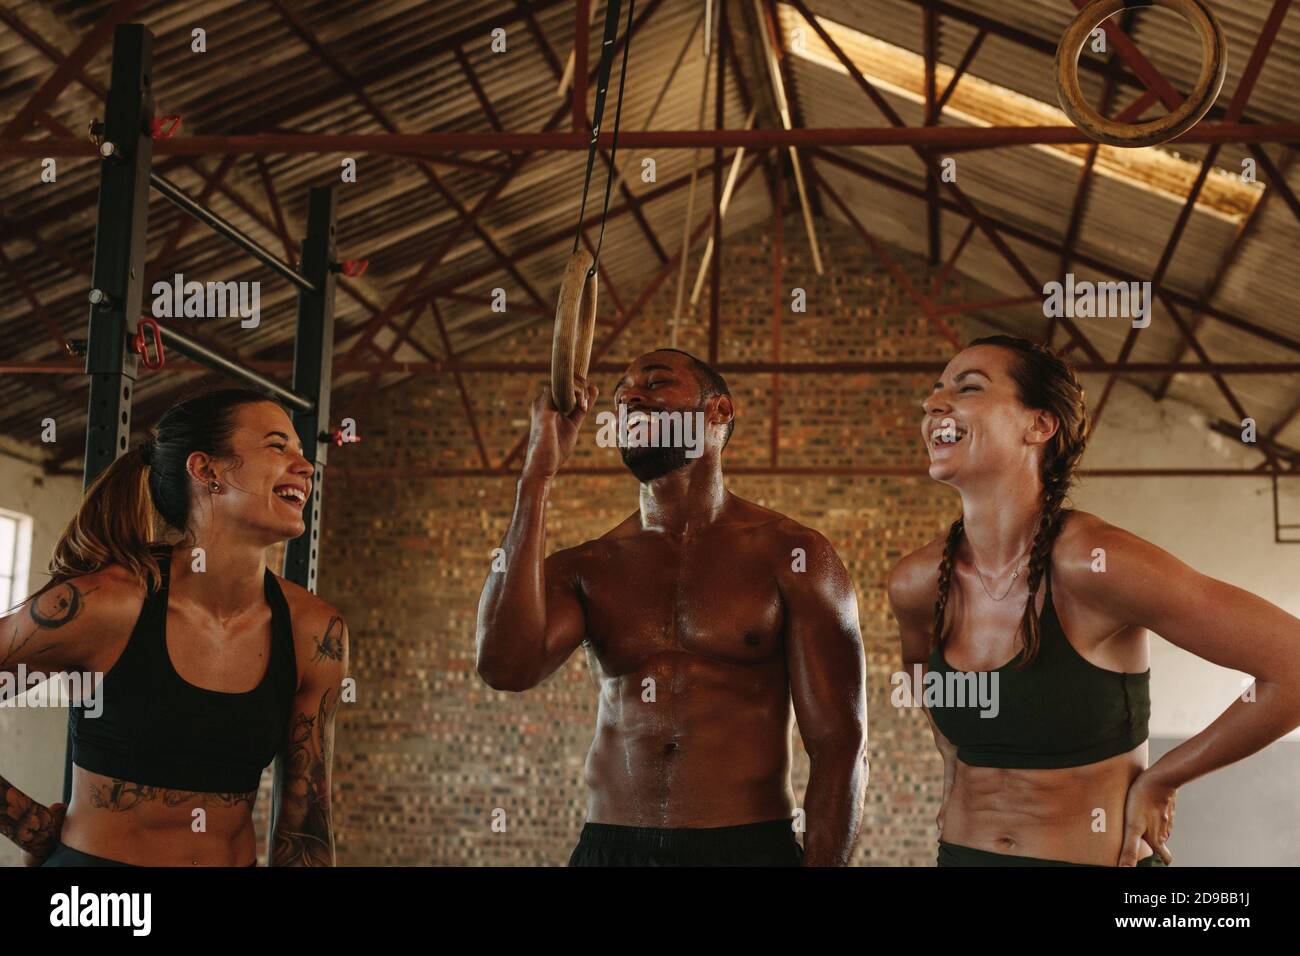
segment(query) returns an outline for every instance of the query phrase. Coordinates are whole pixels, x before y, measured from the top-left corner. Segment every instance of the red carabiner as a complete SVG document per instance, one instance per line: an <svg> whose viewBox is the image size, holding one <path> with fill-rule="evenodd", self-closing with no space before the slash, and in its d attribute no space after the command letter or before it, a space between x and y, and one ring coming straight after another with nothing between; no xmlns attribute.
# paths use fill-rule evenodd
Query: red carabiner
<svg viewBox="0 0 1300 956"><path fill-rule="evenodd" d="M165 364L165 354L160 327L156 320L148 316L143 316L139 318L138 327L132 342L133 351L140 356L145 367L152 370L162 369ZM145 336L146 327L150 330L154 346L154 357L151 361L148 349L148 342Z"/></svg>
<svg viewBox="0 0 1300 956"><path fill-rule="evenodd" d="M161 117L156 117L151 120L151 138L155 140L163 140L170 139L181 124L183 118L179 115L174 114Z"/></svg>
<svg viewBox="0 0 1300 956"><path fill-rule="evenodd" d="M354 260L345 260L340 263L343 275L350 277L358 277L364 274L368 267L369 259L356 259Z"/></svg>

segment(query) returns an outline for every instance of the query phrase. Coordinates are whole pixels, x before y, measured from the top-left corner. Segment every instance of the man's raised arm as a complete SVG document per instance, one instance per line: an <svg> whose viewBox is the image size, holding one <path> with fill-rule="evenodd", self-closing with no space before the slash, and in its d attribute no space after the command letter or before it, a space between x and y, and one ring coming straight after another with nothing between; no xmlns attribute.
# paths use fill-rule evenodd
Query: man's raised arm
<svg viewBox="0 0 1300 956"><path fill-rule="evenodd" d="M587 386L572 414L564 415L554 406L547 386L532 403L529 443L517 489L515 510L500 550L493 554L491 567L480 598L477 620L477 672L489 685L498 690L523 691L534 687L556 670L583 641L586 626L570 562L571 550L545 558L545 513L552 480L574 449L580 427L597 394L595 386Z"/></svg>

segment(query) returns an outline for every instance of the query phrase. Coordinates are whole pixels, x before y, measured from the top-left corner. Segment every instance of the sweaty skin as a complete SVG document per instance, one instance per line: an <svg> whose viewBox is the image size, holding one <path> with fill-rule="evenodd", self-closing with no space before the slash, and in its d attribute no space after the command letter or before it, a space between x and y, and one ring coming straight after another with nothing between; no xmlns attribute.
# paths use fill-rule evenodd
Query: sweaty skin
<svg viewBox="0 0 1300 956"><path fill-rule="evenodd" d="M777 514L731 496L716 522L687 540L641 528L639 514L630 517L599 540L554 555L546 573L579 596L585 611L586 648L600 691L596 735L586 763L591 822L658 827L712 827L789 817L795 808L789 781L791 709L791 666L787 659L785 593L794 589L788 561L771 560L812 544L811 533ZM801 696L837 693L835 685L816 686L818 675L805 673ZM803 573L826 573L824 566Z"/></svg>
<svg viewBox="0 0 1300 956"><path fill-rule="evenodd" d="M1116 672L1141 673L1148 669L1148 631L1211 663L1255 676L1248 694L1238 695L1212 723L1147 767L1147 745L1090 765L1058 769L996 769L966 766L931 720L935 741L945 762L944 805L937 820L943 841L998 853L1104 865L1132 866L1155 851L1167 864L1177 790L1186 783L1256 752L1300 725L1300 620L1253 594L1195 571L1166 551L1091 514L1065 509L1049 555L1053 600L1064 634L1076 652L1095 666ZM1046 493L1041 478L1042 453L1061 425L1056 413L1022 404L1009 350L995 343L970 346L952 359L924 402L921 430L930 458L930 476L960 491L963 531L953 554L944 657L953 669L990 670L1008 663L1022 647L1020 617L1028 599L1027 576L1009 577L1027 553ZM944 542L940 539L905 557L889 575L888 594L900 631L904 664L925 666L930 651ZM1041 614L1046 588L1040 588L1034 609ZM995 577L991 593L978 568Z"/></svg>
<svg viewBox="0 0 1300 956"><path fill-rule="evenodd" d="M1125 801L1131 784L1146 767L1148 745L1144 742L1130 752L1084 766L1053 769L1012 769L969 766L957 759L956 749L930 720L933 734L945 762L945 788L939 826L942 841L997 853L1108 866L1116 865L1123 845ZM996 603L982 590L975 571L958 553L948 611L952 629L943 655L952 668L975 671L999 668L1020 650L1004 637L1015 634L1025 595L1023 587ZM1053 602L1067 638L1084 658L1101 667L1134 673L1146 670L1146 633L1141 629L1123 628L1101 641L1087 641L1086 611L1071 594L1068 552L1080 536L1070 534L1071 515L1053 552ZM930 633L943 540L939 540L908 556L890 577L890 597L902 634L905 672L917 665L928 671ZM1151 849L1143 842L1138 859L1151 855ZM1038 607L1040 614L1046 591L1040 588Z"/></svg>
<svg viewBox="0 0 1300 956"><path fill-rule="evenodd" d="M866 779L864 661L853 585L830 544L818 533L724 490L719 461L722 429L711 427L705 454L687 465L641 486L641 508L601 537L545 558L545 506L553 473L571 449L593 393L571 417L558 414L545 390L533 407L533 441L505 544L507 570L489 575L479 607L479 672L493 688L520 691L536 686L584 645L599 692L597 727L586 765L589 822L665 829L719 827L790 818L796 809L789 778L791 717L796 718L813 766L806 801L805 863L812 865L846 864L857 833ZM633 362L615 395L618 403L668 410L691 408L699 399L699 388L683 356L658 351ZM706 404L711 425L728 420L732 409L715 398Z"/></svg>

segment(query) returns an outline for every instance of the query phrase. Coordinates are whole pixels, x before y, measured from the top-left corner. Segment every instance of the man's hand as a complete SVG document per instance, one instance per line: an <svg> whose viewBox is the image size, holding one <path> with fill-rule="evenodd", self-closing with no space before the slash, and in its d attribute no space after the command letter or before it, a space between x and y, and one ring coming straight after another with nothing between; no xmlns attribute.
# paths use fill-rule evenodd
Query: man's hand
<svg viewBox="0 0 1300 956"><path fill-rule="evenodd" d="M578 400L573 412L568 415L561 413L553 402L549 385L544 387L532 404L530 412L530 435L522 473L523 477L548 479L554 476L573 452L581 426L599 391L596 386L578 381Z"/></svg>

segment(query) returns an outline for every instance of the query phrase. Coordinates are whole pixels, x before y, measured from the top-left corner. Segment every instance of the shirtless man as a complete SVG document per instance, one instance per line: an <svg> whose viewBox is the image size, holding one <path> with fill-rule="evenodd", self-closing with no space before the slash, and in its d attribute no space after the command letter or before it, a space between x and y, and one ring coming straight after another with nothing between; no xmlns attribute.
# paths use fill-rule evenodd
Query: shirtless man
<svg viewBox="0 0 1300 956"><path fill-rule="evenodd" d="M662 348L633 361L614 389L614 404L635 413L696 413L703 426L703 447L619 447L624 462L640 482L638 510L601 537L545 557L545 511L553 477L574 449L578 433L599 390L580 382L577 408L568 417L557 410L546 387L532 404L530 441L518 488L514 514L504 541L506 571L488 575L478 608L477 671L491 687L520 692L541 684L583 644L600 691L595 737L586 762L588 819L569 865L846 865L859 830L867 776L864 662L855 593L847 572L826 538L789 518L733 495L725 487L720 458L734 426L734 404L725 382L712 368L683 352ZM797 815L789 777L791 705L812 764L803 813ZM803 818L807 826L802 850L792 834Z"/></svg>

